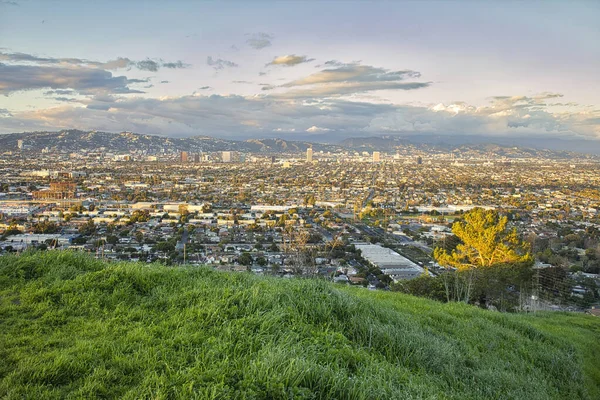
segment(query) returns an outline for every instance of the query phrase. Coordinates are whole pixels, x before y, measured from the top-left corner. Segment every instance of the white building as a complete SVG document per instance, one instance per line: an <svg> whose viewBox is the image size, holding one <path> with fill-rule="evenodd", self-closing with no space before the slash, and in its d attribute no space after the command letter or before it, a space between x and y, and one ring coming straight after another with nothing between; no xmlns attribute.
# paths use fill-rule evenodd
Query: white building
<svg viewBox="0 0 600 400"><path fill-rule="evenodd" d="M306 152L306 161L308 162L312 162L313 160L313 150L312 148L308 148Z"/></svg>
<svg viewBox="0 0 600 400"><path fill-rule="evenodd" d="M355 244L356 248L361 250L362 256L374 266L379 268L383 273L391 277L396 282L400 280L416 278L424 273L424 269L420 266L392 250L379 245L367 244Z"/></svg>

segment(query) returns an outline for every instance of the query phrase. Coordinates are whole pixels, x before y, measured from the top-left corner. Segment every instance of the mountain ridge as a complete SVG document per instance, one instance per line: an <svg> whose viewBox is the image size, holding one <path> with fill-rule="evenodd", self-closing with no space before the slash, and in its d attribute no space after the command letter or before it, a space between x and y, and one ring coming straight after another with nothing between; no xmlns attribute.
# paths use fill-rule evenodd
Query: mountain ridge
<svg viewBox="0 0 600 400"><path fill-rule="evenodd" d="M389 135L347 138L335 143L325 143L272 138L238 140L224 139L207 136L173 137L136 133L124 131L118 133L70 129L58 131L42 131L4 134L0 136L0 148L8 150L17 150L19 140L32 151L40 151L46 147L63 152L72 151L135 152L141 150L148 153L175 152L181 151L198 152L233 151L270 154L293 153L303 153L310 147L317 151L329 152L352 151L379 151L387 153L416 153L445 154L454 153L458 156L464 154L470 157L493 156L511 158L523 158L538 157L559 159L580 158L595 158L595 155L563 150L542 149L533 147L511 145L509 141L501 144L491 140L486 142L482 137L469 142L470 137L428 136L395 136Z"/></svg>

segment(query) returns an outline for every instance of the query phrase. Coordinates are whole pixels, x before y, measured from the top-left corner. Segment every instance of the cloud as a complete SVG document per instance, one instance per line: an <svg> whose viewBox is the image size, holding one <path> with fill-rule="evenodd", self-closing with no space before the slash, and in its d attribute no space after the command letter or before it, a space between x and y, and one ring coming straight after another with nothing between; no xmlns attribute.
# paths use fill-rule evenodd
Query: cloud
<svg viewBox="0 0 600 400"><path fill-rule="evenodd" d="M186 68L190 65L185 64L181 61L171 62L165 62L161 59L155 60L148 59L141 61L129 61L127 66L136 68L140 70L155 72L161 68L176 69ZM114 69L112 68L106 68L109 69Z"/></svg>
<svg viewBox="0 0 600 400"><path fill-rule="evenodd" d="M525 96L493 96L483 107L460 102L416 106L351 100L340 96L377 90L412 90L427 87L430 83L416 81L421 75L415 71L386 69L354 64L333 67L274 88L269 83L261 84L263 95L237 96L206 95L211 87L203 86L189 96L152 98L118 95L124 93L137 93L135 84L148 83L144 80L116 76L105 70L78 65L0 65L0 93L9 94L18 90L47 89L44 93L63 103L56 107L36 110L0 110L2 117L0 132L72 128L117 131L127 130L168 135L205 135L243 138L289 134L296 138L302 135L314 139L320 135L330 141L342 137L388 134L487 135L600 138L600 110L563 101L562 94L548 92ZM87 97L72 97L79 94Z"/></svg>
<svg viewBox="0 0 600 400"><path fill-rule="evenodd" d="M329 60L321 64L315 65L315 68L332 67L337 67L348 66L358 64L358 62L350 63L346 63L336 60Z"/></svg>
<svg viewBox="0 0 600 400"><path fill-rule="evenodd" d="M354 64L332 69L326 69L308 76L308 77L296 80L283 85L283 87L289 87L318 84L337 82L384 82L399 81L408 78L418 78L422 75L418 72L409 70L390 71L386 69L363 65L358 65Z"/></svg>
<svg viewBox="0 0 600 400"><path fill-rule="evenodd" d="M80 101L75 98L59 97L54 97L53 100L61 102L73 103L80 102Z"/></svg>
<svg viewBox="0 0 600 400"><path fill-rule="evenodd" d="M207 65L211 66L212 67L216 70L222 70L227 67L238 67L239 65L231 61L226 60L222 59L214 59L210 56L208 56L207 59Z"/></svg>
<svg viewBox="0 0 600 400"><path fill-rule="evenodd" d="M44 92L44 95L48 96L57 95L73 95L77 93L74 90L70 89L59 89L57 90L52 90Z"/></svg>
<svg viewBox="0 0 600 400"><path fill-rule="evenodd" d="M290 55L287 55L275 57L270 63L266 64L266 66L272 65L293 66L303 63L314 61L314 59L308 59L307 56L298 56L294 54Z"/></svg>
<svg viewBox="0 0 600 400"><path fill-rule="evenodd" d="M162 84L167 84L170 82L168 80L164 80L159 82Z"/></svg>
<svg viewBox="0 0 600 400"><path fill-rule="evenodd" d="M318 133L330 131L331 129L319 127L313 125L310 128L306 129L306 132L311 133Z"/></svg>
<svg viewBox="0 0 600 400"><path fill-rule="evenodd" d="M158 99L137 97L129 98L119 97L113 102L102 103L98 101L88 102L87 107L75 107L68 105L41 110L29 111L22 111L1 125L0 131L22 130L50 130L68 128L120 131L124 129L133 131L163 134L195 135L204 134L220 137L252 137L268 135L278 128L284 128L290 132L305 132L307 127L315 126L343 132L367 128L374 117L393 111L392 106L336 100L326 102L277 100L263 97L223 96L216 95L206 96L198 95Z"/></svg>
<svg viewBox="0 0 600 400"><path fill-rule="evenodd" d="M133 64L138 68L138 69L148 71L154 72L158 71L159 65L157 62L149 59L143 61L139 61Z"/></svg>
<svg viewBox="0 0 600 400"><path fill-rule="evenodd" d="M15 1L9 0L0 0L0 6L4 5L11 6L19 6L19 3Z"/></svg>
<svg viewBox="0 0 600 400"><path fill-rule="evenodd" d="M273 35L261 32L258 33L250 34L250 38L245 41L251 47L258 50L271 46L272 42L271 41L274 37Z"/></svg>
<svg viewBox="0 0 600 400"><path fill-rule="evenodd" d="M181 61L167 62L161 59L148 59L140 61L135 61L128 58L119 57L115 59L104 62L100 62L77 58L66 58L42 57L24 53L17 52L11 53L0 52L0 61L12 63L32 63L42 65L62 65L66 66L70 65L94 67L111 70L126 68L135 68L141 70L155 72L162 68L167 68L171 69L180 68L186 68L190 66Z"/></svg>
<svg viewBox="0 0 600 400"><path fill-rule="evenodd" d="M371 91L384 90L412 90L424 88L430 86L430 82L344 82L316 85L312 87L292 90L283 93L279 93L271 95L281 98L304 98L335 97ZM270 90L264 88L262 90Z"/></svg>
<svg viewBox="0 0 600 400"><path fill-rule="evenodd" d="M347 64L344 63L336 60L329 60L324 63L325 66L332 66L339 67L347 65Z"/></svg>
<svg viewBox="0 0 600 400"><path fill-rule="evenodd" d="M192 93L192 96L202 96L201 91L207 91L212 90L212 87L210 86L202 86Z"/></svg>
<svg viewBox="0 0 600 400"><path fill-rule="evenodd" d="M91 94L103 91L122 94L131 93L144 93L138 90L131 89L128 85L138 83L147 82L146 80L130 79L124 76L113 76L111 72L96 68L74 67L65 68L59 67L49 67L22 65L12 65L0 64L0 94L8 95L13 92L38 89L73 90L81 94Z"/></svg>
<svg viewBox="0 0 600 400"><path fill-rule="evenodd" d="M392 71L367 65L351 64L346 64L340 67L327 69L284 84L278 87L291 89L286 92L273 94L273 96L284 98L336 97L380 90L414 90L430 86L431 82L424 82L406 81L409 79L421 77L419 71L405 70ZM271 88L262 90L270 90Z"/></svg>
<svg viewBox="0 0 600 400"><path fill-rule="evenodd" d="M6 109L2 108L1 108L0 109L0 118L5 118L14 116Z"/></svg>
<svg viewBox="0 0 600 400"><path fill-rule="evenodd" d="M185 68L189 66L188 64L184 64L183 62L179 60L175 62L162 62L162 60L161 59L162 65L162 67L170 69L176 69Z"/></svg>
<svg viewBox="0 0 600 400"><path fill-rule="evenodd" d="M95 63L94 65L98 67L106 69L111 70L126 68L133 66L140 69L138 63L131 60L127 58L120 58L102 63ZM145 64L141 64L142 66Z"/></svg>

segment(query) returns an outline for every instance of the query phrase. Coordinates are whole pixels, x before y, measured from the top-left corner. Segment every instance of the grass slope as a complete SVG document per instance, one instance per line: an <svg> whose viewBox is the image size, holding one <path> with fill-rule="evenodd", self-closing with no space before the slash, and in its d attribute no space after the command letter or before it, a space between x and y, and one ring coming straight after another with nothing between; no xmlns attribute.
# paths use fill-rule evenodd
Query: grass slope
<svg viewBox="0 0 600 400"><path fill-rule="evenodd" d="M316 280L285 280L256 277L248 274L221 273L204 268L175 268L127 263L105 264L76 253L50 252L0 258L0 397L8 399L84 398L169 399L417 399L600 399L600 321L588 316L564 314L514 315L495 313L460 304L447 305L395 293L374 292L337 286Z"/></svg>

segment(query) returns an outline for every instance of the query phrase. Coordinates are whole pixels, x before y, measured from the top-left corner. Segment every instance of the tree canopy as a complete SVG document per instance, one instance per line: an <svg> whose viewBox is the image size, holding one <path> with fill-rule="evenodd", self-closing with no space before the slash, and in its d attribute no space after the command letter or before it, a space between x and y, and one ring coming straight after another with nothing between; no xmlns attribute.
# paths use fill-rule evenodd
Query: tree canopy
<svg viewBox="0 0 600 400"><path fill-rule="evenodd" d="M532 261L528 244L520 239L515 228L508 228L508 220L506 216L500 216L495 210L485 210L481 208L475 208L465 214L462 220L454 223L452 227L452 233L459 238L461 243L450 254L445 248L435 248L434 257L443 267L453 267L460 271L472 269L485 268L500 264L504 265L528 262Z"/></svg>

